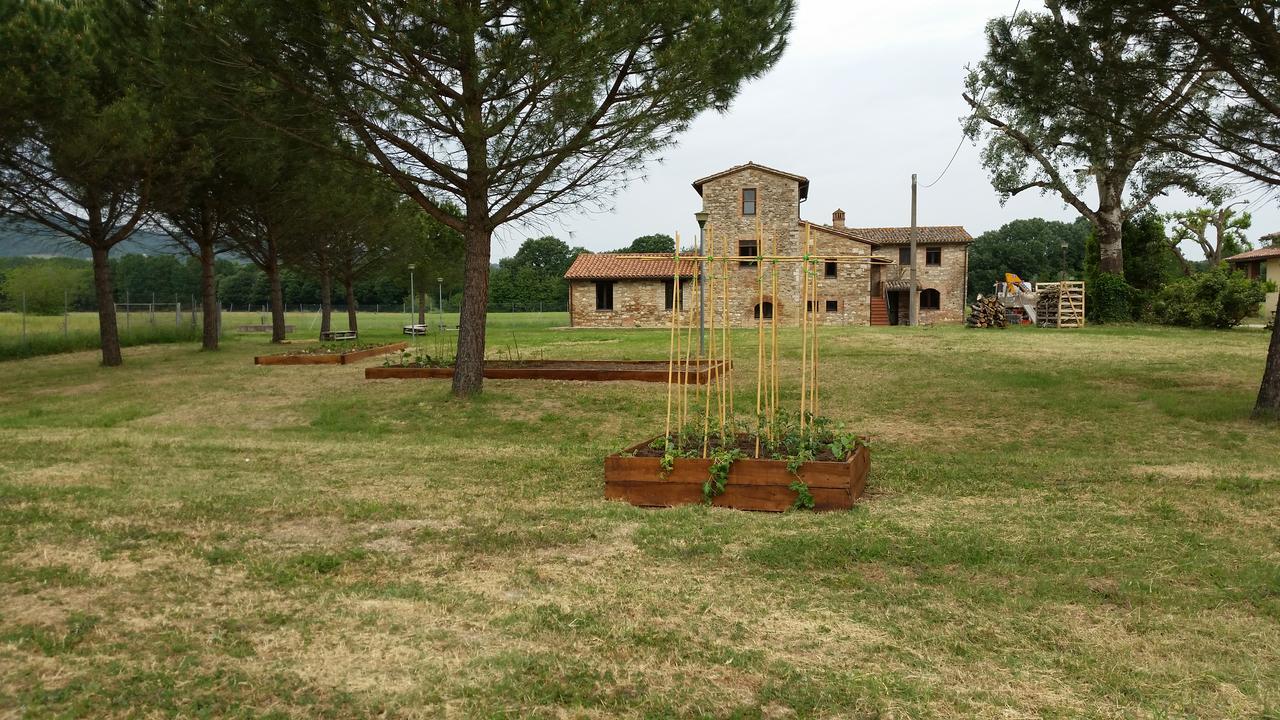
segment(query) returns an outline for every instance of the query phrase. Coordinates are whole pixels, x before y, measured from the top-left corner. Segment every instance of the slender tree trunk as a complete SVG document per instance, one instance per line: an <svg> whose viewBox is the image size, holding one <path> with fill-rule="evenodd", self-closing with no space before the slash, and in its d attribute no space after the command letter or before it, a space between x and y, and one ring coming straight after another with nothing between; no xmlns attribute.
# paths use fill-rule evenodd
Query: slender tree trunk
<svg viewBox="0 0 1280 720"><path fill-rule="evenodd" d="M202 301L203 305L202 340L202 350L216 351L219 345L218 328L218 301L216 289L215 262L214 245L210 242L200 245L201 279Z"/></svg>
<svg viewBox="0 0 1280 720"><path fill-rule="evenodd" d="M1273 324L1266 364L1256 404L1253 413L1255 417L1280 420L1280 312L1278 312Z"/></svg>
<svg viewBox="0 0 1280 720"><path fill-rule="evenodd" d="M344 274L343 280L348 319L348 329L354 332L358 332L358 321L357 317L358 309L353 287L353 277L349 274Z"/></svg>
<svg viewBox="0 0 1280 720"><path fill-rule="evenodd" d="M426 295L425 291L419 291L418 303L418 324L425 325L425 305Z"/></svg>
<svg viewBox="0 0 1280 720"><path fill-rule="evenodd" d="M321 333L328 333L331 329L332 303L332 277L329 271L326 269L322 271L320 280L321 310L322 315L321 322Z"/></svg>
<svg viewBox="0 0 1280 720"><path fill-rule="evenodd" d="M268 263L267 272L270 285L270 299L272 319L272 343L282 343L286 338L284 304L282 282L278 260L273 255Z"/></svg>
<svg viewBox="0 0 1280 720"><path fill-rule="evenodd" d="M477 394L482 390L490 260L491 236L489 231L468 226L465 232L466 250L464 268L463 298L460 314L456 362L452 388L453 393L458 396L468 396Z"/></svg>
<svg viewBox="0 0 1280 720"><path fill-rule="evenodd" d="M100 342L102 354L102 365L108 367L121 366L122 358L117 324L111 275L107 249L93 246L92 255L95 290L98 308L100 331Z"/></svg>

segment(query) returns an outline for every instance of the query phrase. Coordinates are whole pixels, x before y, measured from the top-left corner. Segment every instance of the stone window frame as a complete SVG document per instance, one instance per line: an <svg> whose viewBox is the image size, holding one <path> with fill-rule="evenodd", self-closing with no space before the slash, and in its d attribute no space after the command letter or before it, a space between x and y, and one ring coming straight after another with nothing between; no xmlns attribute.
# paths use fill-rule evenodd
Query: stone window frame
<svg viewBox="0 0 1280 720"><path fill-rule="evenodd" d="M927 246L925 249L925 265L928 267L941 267L942 265L943 248L940 246ZM931 261L936 254L936 262Z"/></svg>
<svg viewBox="0 0 1280 720"><path fill-rule="evenodd" d="M839 275L838 264L835 260L824 260L824 279L838 279Z"/></svg>
<svg viewBox="0 0 1280 720"><path fill-rule="evenodd" d="M751 320L757 320L761 319L760 315L757 311L763 306L767 306L767 310L768 314L764 315L763 319L773 319L774 314L777 310L776 306L771 297L766 296L763 302L758 302L752 305L751 314Z"/></svg>
<svg viewBox="0 0 1280 720"><path fill-rule="evenodd" d="M595 312L613 312L615 303L614 292L615 281L611 280L594 280L596 300L595 301Z"/></svg>
<svg viewBox="0 0 1280 720"><path fill-rule="evenodd" d="M741 217L756 217L759 213L759 188L754 186L752 187L744 187L740 189L739 208ZM746 194L749 190L752 194L751 206L753 210L749 213L746 212Z"/></svg>
<svg viewBox="0 0 1280 720"><path fill-rule="evenodd" d="M829 298L825 300L824 307L825 313L840 313L840 300Z"/></svg>
<svg viewBox="0 0 1280 720"><path fill-rule="evenodd" d="M740 257L751 256L759 256L759 247L755 238L741 239L738 242L738 254ZM739 260L739 267L756 267L757 263L755 260Z"/></svg>
<svg viewBox="0 0 1280 720"><path fill-rule="evenodd" d="M904 245L898 247L898 264L904 266L909 266L913 264L913 258L911 257L910 246L908 245Z"/></svg>
<svg viewBox="0 0 1280 720"><path fill-rule="evenodd" d="M934 288L925 288L920 291L919 306L920 310L937 310L941 309L941 295L940 291ZM926 298L932 298L932 304L928 304Z"/></svg>

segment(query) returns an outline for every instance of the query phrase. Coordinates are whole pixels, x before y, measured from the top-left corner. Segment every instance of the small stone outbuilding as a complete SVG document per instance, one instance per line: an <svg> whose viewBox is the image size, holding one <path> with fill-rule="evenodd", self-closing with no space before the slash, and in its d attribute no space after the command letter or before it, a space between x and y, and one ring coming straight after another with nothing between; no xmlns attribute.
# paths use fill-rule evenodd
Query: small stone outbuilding
<svg viewBox="0 0 1280 720"><path fill-rule="evenodd" d="M844 211L836 209L829 224L806 222L800 218L800 204L808 198L808 178L749 162L693 182L708 215L707 228L711 254L747 256L758 254L801 255L807 234L821 255L842 256L873 255L891 260L889 265L825 261L818 283L818 297L809 305L821 323L844 325L891 325L907 321L910 263L916 262L921 323L963 321L970 236L961 226L917 227L917 258L910 258L910 227L859 228L846 226ZM628 254L602 253L579 255L564 276L569 281L571 325L578 327L668 327L676 289L674 261ZM731 270L729 312L734 326L751 326L759 316L778 315L780 322L798 321L801 301L801 268L789 263L781 272L777 296L759 300L755 263L741 262ZM690 280L697 271L696 262L681 262L680 277ZM689 289L682 281L683 303L697 302L687 297Z"/></svg>

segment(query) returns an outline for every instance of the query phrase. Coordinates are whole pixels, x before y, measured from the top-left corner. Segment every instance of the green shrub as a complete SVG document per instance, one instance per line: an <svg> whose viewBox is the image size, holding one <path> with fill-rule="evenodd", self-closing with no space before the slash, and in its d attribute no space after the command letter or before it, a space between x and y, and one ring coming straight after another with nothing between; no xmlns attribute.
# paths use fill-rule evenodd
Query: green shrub
<svg viewBox="0 0 1280 720"><path fill-rule="evenodd" d="M63 312L67 303L75 304L93 296L92 274L88 267L74 267L55 261L42 261L10 268L5 271L3 293L11 310L22 311L24 302L27 313L39 315L57 315Z"/></svg>
<svg viewBox="0 0 1280 720"><path fill-rule="evenodd" d="M1155 297L1150 307L1151 319L1162 324L1206 328L1229 328L1239 324L1243 319L1256 314L1272 283L1248 279L1243 273L1230 271L1223 266L1173 281L1165 285Z"/></svg>
<svg viewBox="0 0 1280 720"><path fill-rule="evenodd" d="M1097 323L1127 322L1134 319L1132 304L1137 295L1134 288L1127 283L1121 276L1109 273L1099 273L1086 286L1086 313L1088 321Z"/></svg>

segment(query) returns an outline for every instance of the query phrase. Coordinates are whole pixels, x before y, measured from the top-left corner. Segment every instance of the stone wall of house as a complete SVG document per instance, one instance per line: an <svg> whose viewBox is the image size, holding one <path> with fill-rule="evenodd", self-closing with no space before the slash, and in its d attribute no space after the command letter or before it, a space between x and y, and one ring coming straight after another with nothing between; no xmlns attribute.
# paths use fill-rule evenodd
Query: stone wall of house
<svg viewBox="0 0 1280 720"><path fill-rule="evenodd" d="M917 248L917 276L921 289L937 289L940 294L940 308L936 310L920 309L920 323L962 322L964 318L968 251L968 244L946 244L931 246L919 244ZM900 246L885 245L877 248L873 254L893 261L892 265L879 268L878 273L882 280L909 280L911 267L898 264ZM941 247L941 265L931 266L926 264L926 252L928 247ZM899 309L899 322L906 324L910 309L904 301ZM877 287L871 291L879 296L881 288Z"/></svg>
<svg viewBox="0 0 1280 720"><path fill-rule="evenodd" d="M750 245L760 238L763 254L801 255L805 228L799 221L799 182L750 167L703 184L703 204L709 216L707 225L712 255L739 255L744 241ZM819 288L815 304L821 323L869 325L869 276L866 264L841 263L836 278L823 278L823 268L819 265ZM771 268L767 262L762 271L765 301L772 304L780 324L798 324L802 302L800 265L796 263L779 264L776 298L774 294ZM756 324L756 309L761 297L756 266L734 262L728 269L729 298L727 315L734 326L750 326ZM870 246L813 224L811 233L820 253L838 255L868 254ZM757 211L755 216L743 215L742 192L744 188L756 188ZM715 284L723 282L725 269L718 263L708 271L716 273ZM828 299L836 301L836 310L828 312L825 305Z"/></svg>
<svg viewBox="0 0 1280 720"><path fill-rule="evenodd" d="M665 281L658 279L613 280L614 303L612 311L596 311L596 281L576 280L570 282L571 325L575 327L639 327L643 328L670 327L672 314L665 309ZM690 284L686 280L683 302L687 305L697 301Z"/></svg>

